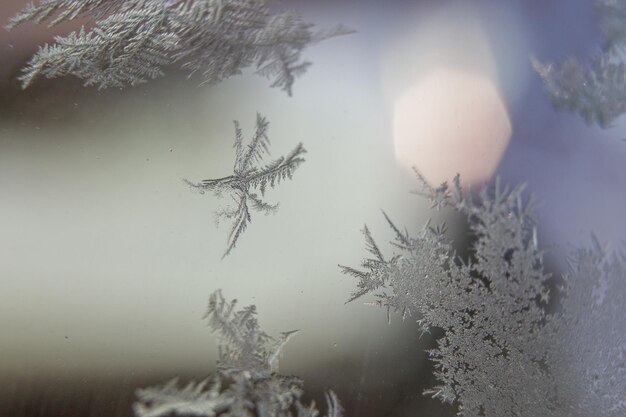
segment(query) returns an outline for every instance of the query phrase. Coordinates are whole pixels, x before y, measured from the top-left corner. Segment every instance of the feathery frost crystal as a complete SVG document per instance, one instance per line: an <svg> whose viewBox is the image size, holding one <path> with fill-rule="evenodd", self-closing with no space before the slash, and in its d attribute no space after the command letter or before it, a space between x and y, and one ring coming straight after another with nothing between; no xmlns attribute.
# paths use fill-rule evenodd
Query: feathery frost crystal
<svg viewBox="0 0 626 417"><path fill-rule="evenodd" d="M85 80L85 85L96 85L99 89L138 84L163 75L163 67L176 63L191 75L198 74L204 84L212 84L239 73L246 67L255 67L258 73L272 80L272 86L281 88L290 95L295 78L305 72L310 63L301 60L301 53L306 47L320 40L351 32L342 26L325 32L314 32L310 23L303 22L299 16L291 11L273 15L269 10L270 0L42 0L31 3L9 21L8 29L27 21L49 21L51 25L88 15L96 26L88 32L83 28L67 36L57 36L53 45L45 45L32 57L20 79L24 88L30 85L39 75L50 78L73 75Z"/></svg>
<svg viewBox="0 0 626 417"><path fill-rule="evenodd" d="M184 179L188 185L199 190L203 193L208 190L219 196L226 192L235 202L235 207L230 207L216 212L217 222L223 217L234 220L229 234L227 248L223 256L228 255L233 248L251 220L250 208L267 214L276 212L279 204L269 204L263 201L254 190L258 190L263 197L267 187L273 188L285 179L291 179L296 168L305 160L302 156L306 151L300 142L288 155L281 157L264 166L259 166L265 154L269 154L269 139L267 135L268 121L262 116L257 113L256 130L249 144L244 146L242 132L237 121L235 121L235 161L232 175L220 178L204 180L199 183L194 183Z"/></svg>
<svg viewBox="0 0 626 417"><path fill-rule="evenodd" d="M602 21L602 29L604 37L604 43L602 52L593 58L587 66L574 58L569 58L558 64L545 64L534 58L532 60L533 67L543 80L545 85L545 91L556 108L579 113L589 125L596 124L603 128L610 127L615 120L626 112L626 63L624 59L626 52L626 0L595 0L596 9Z"/></svg>
<svg viewBox="0 0 626 417"><path fill-rule="evenodd" d="M256 319L256 309L254 305L235 312L236 300L226 302L219 290L210 296L208 310L206 316L212 329L221 339L217 372L214 376L199 382L192 381L181 387L176 378L161 386L150 387L137 390L138 401L133 406L136 417L164 417L168 416L221 417L316 417L320 414L313 401L310 405L305 405L300 401L303 394L303 383L298 377L277 375L276 371L278 357L287 341L295 332L285 332L276 340L261 330ZM327 417L342 417L343 411L336 395L330 390L327 395Z"/></svg>

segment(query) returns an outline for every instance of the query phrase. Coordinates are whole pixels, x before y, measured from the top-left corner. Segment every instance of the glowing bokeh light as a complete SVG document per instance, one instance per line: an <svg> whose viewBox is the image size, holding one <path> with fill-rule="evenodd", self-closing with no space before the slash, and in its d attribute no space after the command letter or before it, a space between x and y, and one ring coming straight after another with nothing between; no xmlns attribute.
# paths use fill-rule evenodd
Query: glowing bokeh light
<svg viewBox="0 0 626 417"><path fill-rule="evenodd" d="M511 126L506 109L492 80L487 76L465 71L441 68L434 70L421 78L395 101L393 115L393 133L396 159L408 167L416 167L432 185L437 185L445 181L450 181L456 173L460 173L464 184L469 185L483 182L489 179L494 173L505 149L511 134Z"/></svg>

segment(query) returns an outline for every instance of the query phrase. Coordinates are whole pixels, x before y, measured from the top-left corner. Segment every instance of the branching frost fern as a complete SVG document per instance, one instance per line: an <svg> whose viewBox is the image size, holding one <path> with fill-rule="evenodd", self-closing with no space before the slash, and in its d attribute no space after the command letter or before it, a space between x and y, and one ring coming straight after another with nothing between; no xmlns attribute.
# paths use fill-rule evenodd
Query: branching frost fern
<svg viewBox="0 0 626 417"><path fill-rule="evenodd" d="M311 25L292 12L272 14L269 9L271 0L41 0L31 3L9 21L7 29L29 21L40 22L47 21L51 25L81 17L88 17L95 25L90 32L83 28L67 36L56 36L54 45L43 45L24 69L21 79L23 87L28 87L39 75L51 78L72 75L85 80L85 85L92 85L102 88L133 85L162 76L164 67L176 63L191 75L198 74L204 84L213 84L239 73L245 68L254 67L258 73L272 80L272 86L280 88L290 94L295 78L305 72L310 63L301 59L301 53L308 46L324 39L351 32L340 26L328 31L314 32Z"/></svg>
<svg viewBox="0 0 626 417"><path fill-rule="evenodd" d="M307 406L301 402L303 383L298 377L278 375L277 370L278 358L285 344L295 332L285 332L276 340L259 328L256 316L256 308L252 305L236 312L236 299L227 303L219 290L210 296L206 317L212 330L220 339L219 359L216 375L199 382L190 382L182 386L174 379L161 386L150 387L137 390L138 401L133 406L136 417L164 417L173 415L195 417L316 417L320 414L313 401ZM336 395L331 390L327 395L327 417L342 417L343 411Z"/></svg>
<svg viewBox="0 0 626 417"><path fill-rule="evenodd" d="M589 64L585 64L574 58L569 58L558 64L545 64L534 58L532 60L533 67L543 80L547 94L556 108L578 113L591 125L596 124L604 128L610 127L615 120L626 112L626 0L595 0L596 9L601 20L604 42L602 51L590 60Z"/></svg>

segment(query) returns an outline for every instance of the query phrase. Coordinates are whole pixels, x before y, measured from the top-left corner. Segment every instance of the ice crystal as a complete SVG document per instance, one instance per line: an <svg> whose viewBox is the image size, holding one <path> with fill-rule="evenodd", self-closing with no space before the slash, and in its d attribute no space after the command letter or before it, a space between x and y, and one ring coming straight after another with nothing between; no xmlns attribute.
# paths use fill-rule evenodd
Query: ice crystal
<svg viewBox="0 0 626 417"><path fill-rule="evenodd" d="M302 156L306 151L300 142L289 154L275 160L264 166L260 165L265 154L269 154L269 147L270 143L267 135L268 121L262 116L257 113L256 130L249 144L244 146L242 132L237 121L235 121L235 161L232 175L220 178L204 180L199 183L195 183L185 180L188 185L203 192L210 191L219 197L224 193L229 194L235 202L235 206L216 211L216 219L226 218L234 220L229 234L227 248L223 256L228 255L235 246L239 238L251 220L250 208L267 214L275 212L278 208L278 204L269 204L261 200L256 190L263 196L268 187L273 188L285 179L291 179L296 168L305 160Z"/></svg>
<svg viewBox="0 0 626 417"><path fill-rule="evenodd" d="M382 307L416 319L425 333L436 327L444 331L435 348L429 351L439 385L425 392L443 401L458 404L460 416L470 417L547 416L616 416L624 413L624 362L626 346L623 315L626 262L623 256L607 260L596 251L582 251L576 254L573 272L567 281L572 287L564 296L563 310L554 315L548 313L546 306L550 298L548 282L550 277L543 267L543 253L538 247L532 198L524 198L523 187L508 189L496 181L494 186L484 188L477 198L464 195L457 176L452 187L446 184L434 189L425 183L419 193L427 195L436 207L449 207L466 216L472 237L471 253L468 259L462 259L454 253L450 242L445 236L445 226L435 227L427 225L415 237L400 229L384 214L394 234L395 254L385 257L366 226L364 232L368 251L374 256L362 262L361 269L342 266L343 272L359 279L358 288L351 296L350 301L369 293L376 297L376 303ZM601 305L597 301L599 288L615 293L605 294ZM586 396L578 395L582 389Z"/></svg>
<svg viewBox="0 0 626 417"><path fill-rule="evenodd" d="M277 341L260 328L256 318L256 309L254 305L248 306L239 311L235 311L236 301L227 302L218 290L210 296L207 313L205 315L213 332L217 333L221 342L219 352L219 369L224 373L228 373L232 370L239 370L244 369L252 375L259 378L268 377L273 371L277 371L278 358L284 346L296 331L284 332Z"/></svg>
<svg viewBox="0 0 626 417"><path fill-rule="evenodd" d="M261 330L256 319L256 309L253 305L235 312L236 300L226 302L219 290L210 296L208 310L206 316L212 329L221 338L220 351L216 375L199 382L192 381L183 386L179 385L178 379L174 379L162 385L140 389L136 392L138 400L133 406L136 417L192 416L197 417L316 417L320 414L313 401L307 406L301 402L303 391L303 382L296 377L279 375L275 371L279 354L287 341L294 332L285 332L277 341ZM327 417L342 417L343 411L336 395L331 390L326 396L328 410Z"/></svg>
<svg viewBox="0 0 626 417"><path fill-rule="evenodd" d="M626 112L626 64L624 58L626 51L626 0L596 0L596 8L602 21L602 28L604 36L604 46L602 52L590 60L589 65L585 64L574 58L569 58L558 64L545 64L534 58L532 60L533 67L543 80L545 85L545 91L556 108L579 113L588 124L596 124L604 128L610 127L614 120Z"/></svg>
<svg viewBox="0 0 626 417"><path fill-rule="evenodd" d="M134 85L163 75L162 68L173 63L192 74L199 74L203 84L212 84L239 73L245 68L255 67L258 73L272 80L272 86L281 88L290 95L295 78L305 72L310 63L301 60L301 53L308 46L326 38L351 32L342 27L323 32L314 32L310 23L306 23L294 12L272 14L269 9L270 0L41 0L36 3L32 2L9 21L8 29L27 21L49 21L51 25L80 17L89 17L96 25L88 32L83 28L67 36L56 36L54 45L43 45L24 69L21 79L23 87L27 87L39 76L53 78L72 74L85 80L85 85L94 85L100 88Z"/></svg>

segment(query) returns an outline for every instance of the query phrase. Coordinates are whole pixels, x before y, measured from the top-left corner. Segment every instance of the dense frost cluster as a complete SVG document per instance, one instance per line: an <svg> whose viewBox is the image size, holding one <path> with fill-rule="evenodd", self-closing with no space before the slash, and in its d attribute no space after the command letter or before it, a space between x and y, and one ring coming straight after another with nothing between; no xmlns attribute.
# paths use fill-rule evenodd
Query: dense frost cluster
<svg viewBox="0 0 626 417"><path fill-rule="evenodd" d="M373 256L362 263L362 270L342 266L344 272L360 280L351 300L372 292L378 305L416 319L425 333L435 328L443 330L436 347L429 352L439 384L426 392L445 402L458 404L460 416L470 417L489 416L622 416L626 411L625 395L626 391L626 331L624 322L626 279L626 259L622 253L609 254L597 245L589 249L581 249L572 255L572 271L564 278L565 288L559 293L563 307L556 313L550 313L546 307L550 297L549 276L544 270L542 250L538 249L532 200L523 198L522 186L509 190L496 182L493 187L483 189L477 199L463 194L457 176L453 187L444 186L434 189L424 183L423 193L430 197L434 207L449 207L466 216L472 239L469 259L462 259L454 253L450 242L445 236L445 227L426 227L415 237L401 230L386 217L396 236L394 243L397 251L390 257L385 257L366 226L364 232L368 249Z"/></svg>

